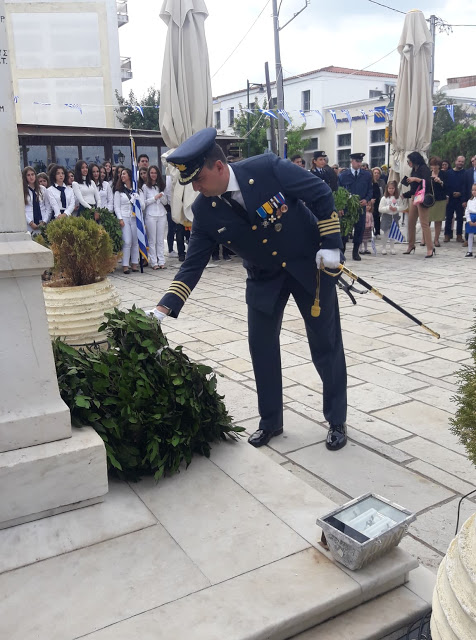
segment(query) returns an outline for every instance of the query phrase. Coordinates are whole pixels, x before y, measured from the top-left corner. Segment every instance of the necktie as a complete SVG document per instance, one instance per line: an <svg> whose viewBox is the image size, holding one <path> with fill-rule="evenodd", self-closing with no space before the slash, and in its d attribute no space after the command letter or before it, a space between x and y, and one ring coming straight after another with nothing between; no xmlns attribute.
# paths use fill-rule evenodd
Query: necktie
<svg viewBox="0 0 476 640"><path fill-rule="evenodd" d="M55 185L55 188L60 191L60 195L62 207L62 209L66 209L66 203L65 186L63 186Z"/></svg>
<svg viewBox="0 0 476 640"><path fill-rule="evenodd" d="M38 196L35 190L30 187L29 187L31 194L32 201L33 205L33 220L36 225L39 225L42 220L40 205L39 203Z"/></svg>
<svg viewBox="0 0 476 640"><path fill-rule="evenodd" d="M240 203L239 203L231 197L232 192L229 191L222 194L221 198L226 201L235 212L244 220L248 221L248 215L246 210L242 207Z"/></svg>

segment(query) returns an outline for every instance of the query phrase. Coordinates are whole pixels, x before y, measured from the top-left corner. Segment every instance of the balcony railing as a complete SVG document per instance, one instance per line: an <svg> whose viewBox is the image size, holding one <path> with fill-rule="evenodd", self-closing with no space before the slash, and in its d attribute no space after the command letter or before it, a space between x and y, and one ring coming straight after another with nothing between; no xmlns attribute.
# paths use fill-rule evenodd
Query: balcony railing
<svg viewBox="0 0 476 640"><path fill-rule="evenodd" d="M133 75L131 63L131 58L129 57L121 57L121 79L123 82L129 80L133 78Z"/></svg>
<svg viewBox="0 0 476 640"><path fill-rule="evenodd" d="M116 0L117 13L117 17L118 27L120 27L129 22L128 10L127 5L127 0Z"/></svg>

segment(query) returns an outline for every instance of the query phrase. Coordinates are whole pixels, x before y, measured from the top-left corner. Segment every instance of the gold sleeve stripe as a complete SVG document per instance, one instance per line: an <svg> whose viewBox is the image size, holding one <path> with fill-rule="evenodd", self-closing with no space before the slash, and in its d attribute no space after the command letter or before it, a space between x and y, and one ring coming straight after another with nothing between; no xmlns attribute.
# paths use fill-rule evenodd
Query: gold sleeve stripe
<svg viewBox="0 0 476 640"><path fill-rule="evenodd" d="M168 290L169 292L178 293L179 293L187 299L189 296L189 294L183 290L184 289L176 285L171 285Z"/></svg>
<svg viewBox="0 0 476 640"><path fill-rule="evenodd" d="M331 235L331 234L340 232L340 228L338 226L338 228L325 231L321 231L320 234L322 236Z"/></svg>
<svg viewBox="0 0 476 640"><path fill-rule="evenodd" d="M176 282L172 282L169 287L169 288L176 289L181 291L188 297L190 294L190 289L181 283Z"/></svg>
<svg viewBox="0 0 476 640"><path fill-rule="evenodd" d="M174 281L170 284L172 285L176 284L178 285L182 285L182 286L188 293L189 296L191 293L191 289L184 283L180 281Z"/></svg>
<svg viewBox="0 0 476 640"><path fill-rule="evenodd" d="M330 220L328 220L318 221L318 226L326 226L339 224L339 221L334 219Z"/></svg>
<svg viewBox="0 0 476 640"><path fill-rule="evenodd" d="M335 230L339 230L340 229L340 225L338 224L332 224L334 225L319 226L319 230L321 233L325 231Z"/></svg>
<svg viewBox="0 0 476 640"><path fill-rule="evenodd" d="M187 299L184 295L177 291L174 291L169 289L167 292L168 293L173 294L180 298L184 303L188 300Z"/></svg>

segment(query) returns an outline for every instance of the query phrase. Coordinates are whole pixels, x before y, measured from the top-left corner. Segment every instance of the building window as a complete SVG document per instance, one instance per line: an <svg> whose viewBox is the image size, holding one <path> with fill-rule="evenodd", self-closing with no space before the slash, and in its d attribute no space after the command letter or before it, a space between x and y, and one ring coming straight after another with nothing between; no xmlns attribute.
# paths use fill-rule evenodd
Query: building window
<svg viewBox="0 0 476 640"><path fill-rule="evenodd" d="M370 144L373 144L385 142L385 128L381 129L371 130L370 135Z"/></svg>
<svg viewBox="0 0 476 640"><path fill-rule="evenodd" d="M369 90L369 98L375 98L379 97L383 95L383 92L380 90Z"/></svg>
<svg viewBox="0 0 476 640"><path fill-rule="evenodd" d="M302 110L306 112L311 110L310 109L310 90L306 90L301 93L302 99L302 103L301 101L302 106Z"/></svg>
<svg viewBox="0 0 476 640"><path fill-rule="evenodd" d="M348 149L344 149L338 150L337 155L337 162L339 166L340 167L345 168L349 168L350 166L350 156L351 150L350 148Z"/></svg>
<svg viewBox="0 0 476 640"><path fill-rule="evenodd" d="M234 107L232 107L229 109L228 116L228 123L230 127L233 126L235 118L235 114Z"/></svg>
<svg viewBox="0 0 476 640"><path fill-rule="evenodd" d="M86 146L82 146L82 157L88 164L94 162L98 164L102 164L105 160L104 146L88 146L84 145Z"/></svg>
<svg viewBox="0 0 476 640"><path fill-rule="evenodd" d="M37 173L46 171L46 168L49 162L46 145L31 145L26 147L27 151L27 165L32 166Z"/></svg>
<svg viewBox="0 0 476 640"><path fill-rule="evenodd" d="M342 147L351 146L351 133L346 133L348 134L341 134L337 136L337 145L338 147Z"/></svg>
<svg viewBox="0 0 476 640"><path fill-rule="evenodd" d="M55 146L56 163L64 167L69 170L70 169L74 170L75 165L79 158L78 150L78 146L74 145L75 146Z"/></svg>
<svg viewBox="0 0 476 640"><path fill-rule="evenodd" d="M370 147L370 167L380 167L386 163L386 155L387 145L376 145Z"/></svg>
<svg viewBox="0 0 476 640"><path fill-rule="evenodd" d="M216 130L221 129L221 113L220 111L216 111L215 114L215 128L218 129Z"/></svg>
<svg viewBox="0 0 476 640"><path fill-rule="evenodd" d="M131 155L129 145L113 145L112 149L113 151L113 164L117 165L121 165L126 167L130 169L131 167Z"/></svg>
<svg viewBox="0 0 476 640"><path fill-rule="evenodd" d="M346 168L350 167L350 159L352 139L352 133L348 133L346 134L337 134L337 162L340 167Z"/></svg>
<svg viewBox="0 0 476 640"><path fill-rule="evenodd" d="M310 138L306 140L304 140L305 144L306 145L304 150L307 151L311 151L318 150L318 138L316 137L314 138Z"/></svg>

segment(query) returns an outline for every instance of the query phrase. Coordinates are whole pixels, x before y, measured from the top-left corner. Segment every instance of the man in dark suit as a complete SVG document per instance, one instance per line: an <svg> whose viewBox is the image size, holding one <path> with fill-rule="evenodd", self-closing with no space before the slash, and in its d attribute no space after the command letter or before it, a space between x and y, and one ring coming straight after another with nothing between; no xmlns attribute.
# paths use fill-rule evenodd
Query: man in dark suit
<svg viewBox="0 0 476 640"><path fill-rule="evenodd" d="M327 157L325 151L315 151L313 157L313 165L310 171L312 173L327 183L333 192L337 191L338 185L338 180L335 172L327 163Z"/></svg>
<svg viewBox="0 0 476 640"><path fill-rule="evenodd" d="M367 203L371 200L373 195L372 176L370 172L361 168L362 163L365 153L354 153L350 155L351 161L351 168L345 170L339 175L338 180L339 185L344 187L351 193L359 196L362 209L358 222L354 225L353 242L353 249L352 256L353 260L360 261L359 248L362 241L364 230L366 209Z"/></svg>
<svg viewBox="0 0 476 640"><path fill-rule="evenodd" d="M446 185L449 197L446 209L445 233L444 242L449 242L453 235L452 227L454 215L456 215L456 226L457 242L463 242L462 232L463 228L464 208L462 203L466 200L467 184L467 174L464 168L465 160L465 156L457 156L454 168L447 171L447 181Z"/></svg>
<svg viewBox="0 0 476 640"><path fill-rule="evenodd" d="M283 431L283 397L279 337L285 307L290 295L294 297L305 323L313 362L323 382L323 409L329 428L326 444L330 450L338 450L346 444L346 371L335 282L335 278L316 268L322 265L327 269L336 269L340 262L342 245L338 216L334 209L332 193L327 185L298 166L269 153L228 165L221 149L215 142L216 130L211 128L199 132L187 140L166 159L181 172L179 180L182 184L191 183L200 194L193 205L194 221L186 259L168 290L152 312L159 321L166 315L176 317L199 280L217 241L231 247L243 260L248 273L246 296L248 311L249 343L257 387L259 411L261 418L259 428L248 440L255 448L264 445Z"/></svg>

